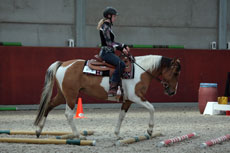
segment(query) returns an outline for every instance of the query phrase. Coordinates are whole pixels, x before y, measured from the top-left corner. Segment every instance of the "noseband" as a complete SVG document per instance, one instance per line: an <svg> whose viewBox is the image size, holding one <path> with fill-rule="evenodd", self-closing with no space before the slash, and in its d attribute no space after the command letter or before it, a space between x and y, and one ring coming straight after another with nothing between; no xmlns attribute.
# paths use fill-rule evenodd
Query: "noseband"
<svg viewBox="0 0 230 153"><path fill-rule="evenodd" d="M165 90L167 90L169 87L169 83L166 81L160 79L160 78L153 76L150 72L143 69L145 72L146 72L153 78L157 81L161 83Z"/></svg>

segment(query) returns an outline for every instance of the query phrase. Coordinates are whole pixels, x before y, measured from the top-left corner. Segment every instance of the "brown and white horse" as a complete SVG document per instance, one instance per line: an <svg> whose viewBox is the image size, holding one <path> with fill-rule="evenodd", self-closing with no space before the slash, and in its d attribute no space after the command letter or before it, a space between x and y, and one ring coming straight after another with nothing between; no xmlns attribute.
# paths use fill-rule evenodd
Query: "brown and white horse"
<svg viewBox="0 0 230 153"><path fill-rule="evenodd" d="M47 71L45 78L45 82L43 91L41 96L40 105L36 119L34 124L37 128L36 133L38 138L40 136L49 112L55 107L61 104L66 103L66 108L65 115L71 128L73 133L70 135L66 136L66 138L79 138L80 136L76 126L73 119L74 115L75 101L76 103L79 92L82 92L89 96L91 96L99 99L108 100L107 93L109 89L109 77L95 76L82 73L85 61L86 60L77 59L64 62L57 61L50 66ZM154 107L150 102L146 100L145 95L152 79L154 78L161 81L163 85L165 93L170 96L176 94L179 76L181 67L179 59L172 59L161 56L155 55L148 55L144 56L139 56L135 57L135 70L134 79L122 79L122 86L124 90L124 103L122 103L121 110L119 116L118 122L115 129L115 135L119 138L121 124L131 104L134 103L141 105L147 109L150 112L149 127L146 132L150 135L152 134L154 123ZM51 100L52 93L54 82L56 80L57 88L57 95Z"/></svg>

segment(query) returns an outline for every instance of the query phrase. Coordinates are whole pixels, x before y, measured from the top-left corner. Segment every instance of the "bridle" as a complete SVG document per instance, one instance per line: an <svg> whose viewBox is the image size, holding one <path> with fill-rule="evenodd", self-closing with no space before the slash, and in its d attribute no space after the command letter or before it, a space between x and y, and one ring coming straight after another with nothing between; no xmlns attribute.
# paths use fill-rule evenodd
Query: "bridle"
<svg viewBox="0 0 230 153"><path fill-rule="evenodd" d="M148 74L154 79L162 84L162 86L166 89L170 88L169 87L169 86L168 82L163 80L158 77L153 76L150 72L146 70L134 61L133 63L135 64Z"/></svg>
<svg viewBox="0 0 230 153"><path fill-rule="evenodd" d="M150 72L144 69L143 67L136 63L134 57L129 53L128 55L124 54L127 58L128 56L128 58L131 62L135 64L139 67L145 72L148 74L157 81L161 83L165 90L167 90L169 87L169 83L168 82L163 80L158 77L153 76Z"/></svg>

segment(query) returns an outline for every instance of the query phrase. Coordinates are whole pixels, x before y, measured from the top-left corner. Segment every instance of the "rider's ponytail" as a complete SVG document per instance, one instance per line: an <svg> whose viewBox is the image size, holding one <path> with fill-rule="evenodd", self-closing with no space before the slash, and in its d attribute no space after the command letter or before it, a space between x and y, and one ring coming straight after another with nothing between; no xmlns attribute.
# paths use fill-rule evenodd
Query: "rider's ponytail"
<svg viewBox="0 0 230 153"><path fill-rule="evenodd" d="M97 29L99 30L106 19L102 19L98 22Z"/></svg>

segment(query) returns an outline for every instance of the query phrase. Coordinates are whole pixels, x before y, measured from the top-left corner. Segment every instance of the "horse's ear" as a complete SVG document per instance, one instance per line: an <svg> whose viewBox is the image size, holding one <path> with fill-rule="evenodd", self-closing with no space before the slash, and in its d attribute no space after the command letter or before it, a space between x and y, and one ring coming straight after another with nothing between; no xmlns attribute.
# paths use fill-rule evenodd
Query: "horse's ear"
<svg viewBox="0 0 230 153"><path fill-rule="evenodd" d="M178 58L177 57L175 61L178 63L180 63L180 59Z"/></svg>
<svg viewBox="0 0 230 153"><path fill-rule="evenodd" d="M176 68L178 72L179 70L180 72L181 67L180 64L181 66L180 61L180 59L178 58L174 58L171 63L171 67L172 69Z"/></svg>
<svg viewBox="0 0 230 153"><path fill-rule="evenodd" d="M173 58L173 59L171 63L173 65L177 63L180 63L180 59L178 58Z"/></svg>

